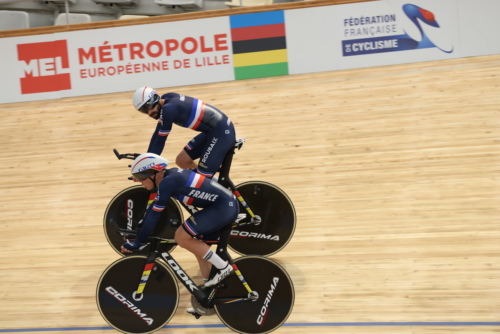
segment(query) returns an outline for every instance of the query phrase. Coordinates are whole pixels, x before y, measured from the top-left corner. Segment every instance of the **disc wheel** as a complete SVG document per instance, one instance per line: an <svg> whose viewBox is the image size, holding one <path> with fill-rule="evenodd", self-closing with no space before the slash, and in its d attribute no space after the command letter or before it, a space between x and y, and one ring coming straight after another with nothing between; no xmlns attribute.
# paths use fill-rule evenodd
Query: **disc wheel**
<svg viewBox="0 0 500 334"><path fill-rule="evenodd" d="M155 200L156 192L150 192L141 186L137 185L125 189L119 193L111 200L106 209L103 222L105 235L110 245L116 252L122 256L130 256L130 253L125 254L121 253L121 246L125 242L122 236L117 233L109 222L111 218L116 222L119 227L123 229L134 230L143 218L149 202ZM151 235L169 239L174 239L176 229L182 224L183 220L182 210L177 201L171 198L161 215L160 219ZM165 244L159 246L159 252L170 252L175 248L175 244ZM148 254L149 245L141 250L134 251L134 254Z"/></svg>
<svg viewBox="0 0 500 334"><path fill-rule="evenodd" d="M145 272L146 256L140 255L134 255L127 257L121 258L110 265L104 272L98 282L96 294L97 306L104 319L113 327L122 333L151 333L159 329L169 322L178 307L179 293L177 282L169 268L157 259L149 273ZM136 294L139 284L144 279L144 275L148 277L142 296L138 298Z"/></svg>
<svg viewBox="0 0 500 334"><path fill-rule="evenodd" d="M260 294L257 301L244 301L215 305L216 312L223 323L233 330L239 333L268 333L277 329L287 320L293 309L295 294L293 283L290 277L284 268L271 259L259 256L245 256L235 260L235 264L252 290ZM224 280L226 288L217 290L215 298L247 297L248 293L236 275L231 275Z"/></svg>
<svg viewBox="0 0 500 334"><path fill-rule="evenodd" d="M240 226L233 228L229 242L229 247L237 253L242 255L253 254L265 256L270 256L277 253L288 244L294 233L296 226L296 213L292 202L283 190L272 184L260 181L250 181L235 186L241 195L254 214L260 216L262 221L258 226L250 222L251 218L244 207L240 202L240 213L244 213L248 215L244 220L240 221Z"/></svg>

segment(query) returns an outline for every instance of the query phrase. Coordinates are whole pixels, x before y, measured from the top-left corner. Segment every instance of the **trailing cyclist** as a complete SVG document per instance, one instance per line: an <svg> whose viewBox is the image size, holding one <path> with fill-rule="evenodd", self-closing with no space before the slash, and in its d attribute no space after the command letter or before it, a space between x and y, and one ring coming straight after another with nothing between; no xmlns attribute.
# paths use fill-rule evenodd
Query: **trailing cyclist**
<svg viewBox="0 0 500 334"><path fill-rule="evenodd" d="M133 242L127 241L121 247L122 253L129 253L140 247L153 230L157 223L170 198L174 197L188 205L204 209L197 212L187 219L175 232L175 240L179 246L186 249L194 254L198 261L206 288L216 285L233 271L232 267L211 250L209 245L217 243L220 237L221 231L225 226L234 222L238 216L239 205L234 195L216 182L204 176L186 169L175 168L167 169L169 162L158 154L146 153L137 157L131 166L131 173L135 182L140 182L146 190L158 189L154 203L150 205L143 220L143 225L137 237ZM216 269L210 277L212 264Z"/></svg>
<svg viewBox="0 0 500 334"><path fill-rule="evenodd" d="M157 120L158 124L152 138L147 152L161 155L167 138L171 131L173 123L186 128L190 128L201 133L194 137L177 156L176 163L181 168L194 170L201 175L211 178L218 170L226 154L233 146L235 142L235 132L234 125L226 115L218 109L195 98L175 93L169 93L159 96L156 91L149 87L141 87L133 94L133 104L137 110ZM193 160L200 159L197 165Z"/></svg>

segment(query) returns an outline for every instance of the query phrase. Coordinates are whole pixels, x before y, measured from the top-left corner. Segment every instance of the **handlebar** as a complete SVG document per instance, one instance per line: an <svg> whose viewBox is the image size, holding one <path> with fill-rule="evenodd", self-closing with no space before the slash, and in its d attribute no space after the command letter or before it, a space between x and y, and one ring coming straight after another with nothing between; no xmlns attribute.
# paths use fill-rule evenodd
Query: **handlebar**
<svg viewBox="0 0 500 334"><path fill-rule="evenodd" d="M129 230L120 228L113 219L110 219L109 222L112 225L116 232L126 238L133 237L135 238L137 236L137 232L134 230Z"/></svg>
<svg viewBox="0 0 500 334"><path fill-rule="evenodd" d="M113 219L110 219L109 222L113 227L117 233L124 237L128 239L129 238L133 239L137 237L137 231L133 230L121 229ZM157 240L169 243L175 243L175 239L167 239L154 236L148 236L146 240L148 242L150 242L154 240Z"/></svg>
<svg viewBox="0 0 500 334"><path fill-rule="evenodd" d="M119 154L119 152L115 149L113 149L113 151L116 156L119 160L124 159L129 159L134 160L141 154L135 153L131 153ZM128 177L128 180L133 180L133 178L132 177ZM131 167L130 164L129 167Z"/></svg>
<svg viewBox="0 0 500 334"><path fill-rule="evenodd" d="M123 159L129 159L134 160L141 154L135 153L131 153L119 154L119 152L115 149L113 149L113 151L118 159L120 160Z"/></svg>

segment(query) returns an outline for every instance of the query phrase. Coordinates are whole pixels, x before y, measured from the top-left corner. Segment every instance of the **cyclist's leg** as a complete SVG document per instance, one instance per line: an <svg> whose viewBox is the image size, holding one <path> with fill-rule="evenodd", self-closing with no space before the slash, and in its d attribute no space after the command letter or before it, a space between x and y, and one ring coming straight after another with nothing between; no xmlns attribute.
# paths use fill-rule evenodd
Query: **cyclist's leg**
<svg viewBox="0 0 500 334"><path fill-rule="evenodd" d="M203 280L203 284L206 280L208 280L212 264L201 257L195 255L198 262Z"/></svg>
<svg viewBox="0 0 500 334"><path fill-rule="evenodd" d="M215 128L208 132L203 150L201 153L197 171L198 173L207 177L212 177L219 169L228 151L234 146L235 140L235 131L232 122L226 117L224 117Z"/></svg>
<svg viewBox="0 0 500 334"><path fill-rule="evenodd" d="M181 228L176 231L175 239L180 247L182 247L193 253L198 259L202 259L209 262L214 265L219 269L225 269L226 263L215 253L211 252L207 243L210 243L214 240L205 240L205 238L214 239L218 238L217 233L225 226L234 222L238 214L238 205L237 201L234 197L226 201L221 201L196 213L185 221ZM200 264L200 269L204 278L209 274L205 271L212 267L209 265L201 265L202 261L199 260Z"/></svg>
<svg viewBox="0 0 500 334"><path fill-rule="evenodd" d="M200 263L200 268L203 277L208 277L209 271L210 268L207 268L207 265L201 265L202 262L200 261L207 253L211 248L206 244L200 240L191 236L185 229L179 227L175 234L175 239L177 243L180 247L184 248L194 254Z"/></svg>
<svg viewBox="0 0 500 334"><path fill-rule="evenodd" d="M205 146L207 135L204 133L200 133L188 142L178 155L176 159L176 163L180 168L187 169L197 169L197 164L193 161L201 157L200 156Z"/></svg>
<svg viewBox="0 0 500 334"><path fill-rule="evenodd" d="M178 154L176 158L176 162L177 166L183 169L196 169L197 165L191 157L183 150Z"/></svg>

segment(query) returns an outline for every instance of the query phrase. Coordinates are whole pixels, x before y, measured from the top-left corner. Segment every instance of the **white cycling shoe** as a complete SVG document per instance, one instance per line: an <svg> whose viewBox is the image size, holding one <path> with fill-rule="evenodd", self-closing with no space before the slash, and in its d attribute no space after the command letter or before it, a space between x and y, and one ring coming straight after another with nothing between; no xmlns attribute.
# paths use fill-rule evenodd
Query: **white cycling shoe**
<svg viewBox="0 0 500 334"><path fill-rule="evenodd" d="M218 269L215 275L206 282L204 284L205 287L211 287L216 285L229 275L234 271L231 265L227 264L225 268L221 269Z"/></svg>

